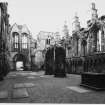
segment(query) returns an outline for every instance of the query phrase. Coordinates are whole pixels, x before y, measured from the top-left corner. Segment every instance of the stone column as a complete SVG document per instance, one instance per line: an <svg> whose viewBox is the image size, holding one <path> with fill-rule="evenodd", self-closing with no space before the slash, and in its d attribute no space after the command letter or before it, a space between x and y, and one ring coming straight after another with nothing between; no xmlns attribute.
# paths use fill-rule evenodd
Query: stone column
<svg viewBox="0 0 105 105"><path fill-rule="evenodd" d="M88 38L87 43L87 47L88 53L89 55L92 51L92 39L91 34L90 32Z"/></svg>
<svg viewBox="0 0 105 105"><path fill-rule="evenodd" d="M1 23L2 11L0 6L0 34L1 32Z"/></svg>
<svg viewBox="0 0 105 105"><path fill-rule="evenodd" d="M94 26L94 29L92 31L92 50L93 54L95 52L97 52L97 39L98 29L96 27L96 30Z"/></svg>
<svg viewBox="0 0 105 105"><path fill-rule="evenodd" d="M19 31L18 40L18 53L22 52L21 51L21 43L20 45L21 39L21 33Z"/></svg>
<svg viewBox="0 0 105 105"><path fill-rule="evenodd" d="M78 42L78 56L82 55L81 54L81 39L79 39Z"/></svg>
<svg viewBox="0 0 105 105"><path fill-rule="evenodd" d="M98 31L97 38L97 51L100 51L100 46L99 39L100 35L99 37L99 33Z"/></svg>
<svg viewBox="0 0 105 105"><path fill-rule="evenodd" d="M78 56L78 39L76 39L76 56Z"/></svg>
<svg viewBox="0 0 105 105"><path fill-rule="evenodd" d="M81 48L82 46L82 56L85 56L87 52L85 51L87 51L86 47L87 43L85 39L82 39Z"/></svg>
<svg viewBox="0 0 105 105"><path fill-rule="evenodd" d="M103 53L104 49L104 31L102 29L101 34L101 50Z"/></svg>

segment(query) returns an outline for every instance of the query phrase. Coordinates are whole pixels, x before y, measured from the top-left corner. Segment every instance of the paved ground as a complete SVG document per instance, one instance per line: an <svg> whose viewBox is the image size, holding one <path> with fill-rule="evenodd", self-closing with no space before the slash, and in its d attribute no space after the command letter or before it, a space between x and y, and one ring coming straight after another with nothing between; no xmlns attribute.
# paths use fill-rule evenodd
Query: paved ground
<svg viewBox="0 0 105 105"><path fill-rule="evenodd" d="M93 104L100 103L105 103L105 91L101 92L98 92L87 89L79 86L81 79L79 75L75 75L71 74L67 75L67 78L55 78L52 76L45 76L43 72L10 72L5 78L5 80L0 82L0 102L3 103L79 103L95 103Z"/></svg>

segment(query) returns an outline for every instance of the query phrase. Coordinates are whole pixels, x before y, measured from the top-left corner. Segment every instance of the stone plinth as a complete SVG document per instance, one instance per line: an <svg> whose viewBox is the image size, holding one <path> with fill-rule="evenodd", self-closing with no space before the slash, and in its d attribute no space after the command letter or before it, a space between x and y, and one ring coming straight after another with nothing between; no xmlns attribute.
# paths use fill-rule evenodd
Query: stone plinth
<svg viewBox="0 0 105 105"><path fill-rule="evenodd" d="M84 72L86 73L82 73L81 76L81 84L80 85L84 86L97 90L105 90L105 73L96 73Z"/></svg>

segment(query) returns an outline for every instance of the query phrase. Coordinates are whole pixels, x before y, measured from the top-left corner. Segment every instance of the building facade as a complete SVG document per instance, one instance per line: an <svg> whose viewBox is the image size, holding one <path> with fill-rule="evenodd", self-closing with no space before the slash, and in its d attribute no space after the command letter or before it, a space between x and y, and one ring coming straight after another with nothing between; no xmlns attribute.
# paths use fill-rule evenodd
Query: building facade
<svg viewBox="0 0 105 105"><path fill-rule="evenodd" d="M10 60L11 64L11 68L12 70L16 70L17 66L18 66L18 62L19 62L23 63L21 65L21 70L30 70L31 68L32 59L33 55L33 51L31 51L35 49L34 48L32 48L36 46L33 46L34 42L34 41L30 32L26 25L18 25L15 23L10 29L10 50L11 58Z"/></svg>
<svg viewBox="0 0 105 105"><path fill-rule="evenodd" d="M54 32L56 33L52 32L40 31L37 36L37 49L35 51L35 58L36 66L37 64L38 68L42 68L41 67L44 63L45 55L47 48L48 48L54 45L54 44L58 44L61 38L59 32Z"/></svg>
<svg viewBox="0 0 105 105"><path fill-rule="evenodd" d="M71 48L71 52L69 53L72 53L71 56L68 57L77 56L84 56L88 54L89 56L89 54L93 54L95 52L100 52L98 51L104 52L105 50L105 16L98 17L97 10L95 6L95 3L92 3L91 14L91 19L87 21L87 26L86 28L82 28L80 25L79 18L78 16L75 16L73 23L73 29L72 33L71 38L66 38L72 43L70 43L72 47ZM65 29L66 31L65 36L68 36L66 35L67 33L67 29Z"/></svg>
<svg viewBox="0 0 105 105"><path fill-rule="evenodd" d="M87 22L87 26L86 28L82 28L80 27L80 23L77 17L76 18L74 22L73 21L74 26L72 34L71 44L72 48L72 52L71 56L67 57L71 59L67 59L69 69L67 69L72 71L69 71L74 73L79 72L77 73L86 72L105 72L104 68L105 68L104 62L105 62L105 31L105 17L104 15L99 17L97 11L96 6L95 8L95 3L92 3L91 12L91 17Z"/></svg>

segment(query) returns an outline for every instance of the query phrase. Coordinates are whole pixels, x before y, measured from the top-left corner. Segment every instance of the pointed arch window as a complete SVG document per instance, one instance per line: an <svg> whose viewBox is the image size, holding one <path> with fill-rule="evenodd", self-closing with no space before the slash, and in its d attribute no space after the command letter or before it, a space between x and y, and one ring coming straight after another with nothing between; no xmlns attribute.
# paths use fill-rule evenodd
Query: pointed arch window
<svg viewBox="0 0 105 105"><path fill-rule="evenodd" d="M22 36L22 49L27 49L28 47L28 40L27 36L29 36L25 33L23 33Z"/></svg>
<svg viewBox="0 0 105 105"><path fill-rule="evenodd" d="M19 46L19 34L16 32L14 32L13 35L13 50L16 51L18 50Z"/></svg>
<svg viewBox="0 0 105 105"><path fill-rule="evenodd" d="M46 39L46 44L49 45L50 45L50 39L48 39L50 38Z"/></svg>

